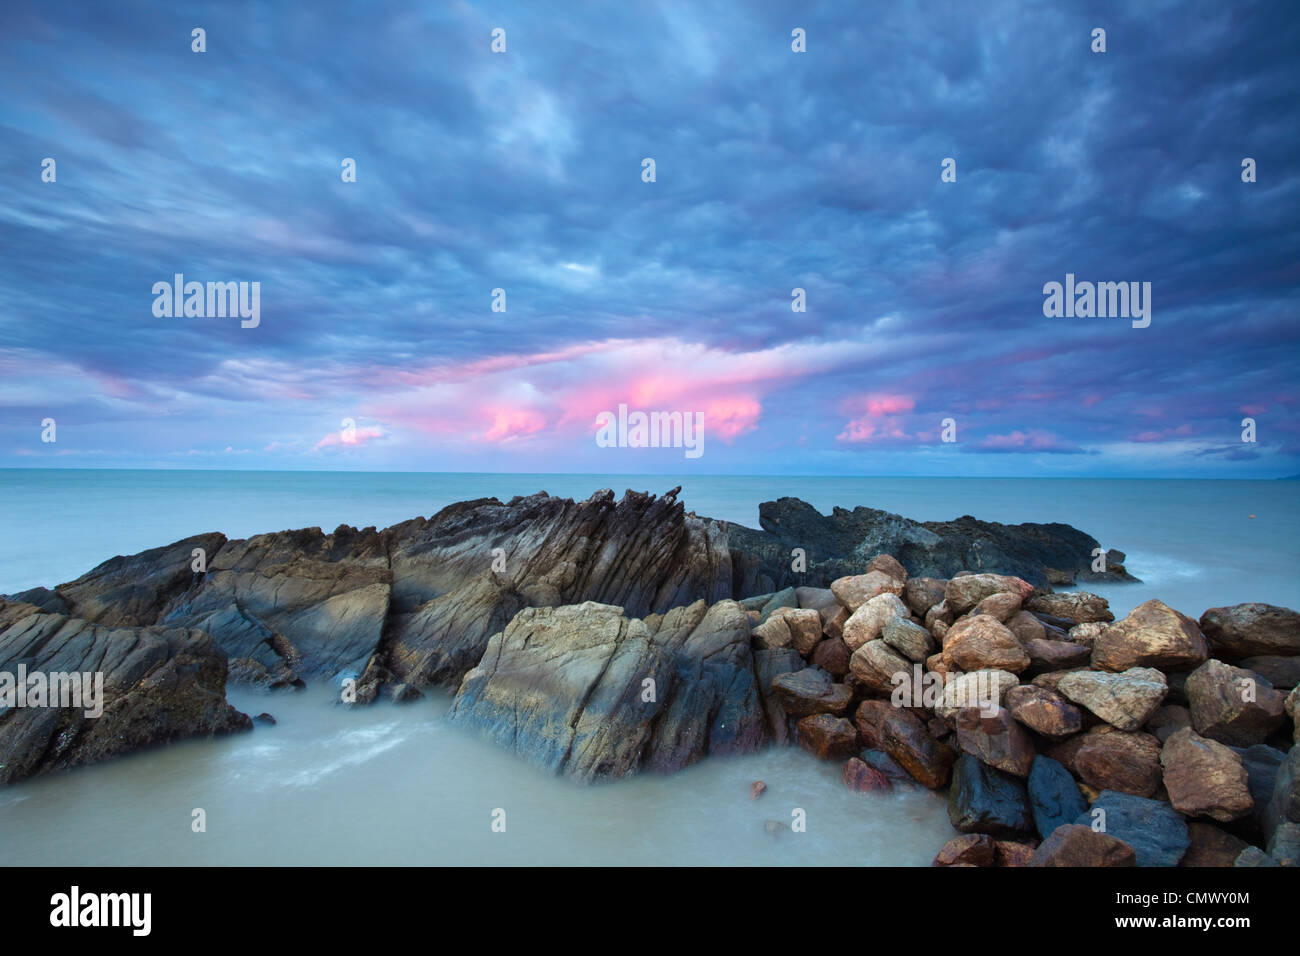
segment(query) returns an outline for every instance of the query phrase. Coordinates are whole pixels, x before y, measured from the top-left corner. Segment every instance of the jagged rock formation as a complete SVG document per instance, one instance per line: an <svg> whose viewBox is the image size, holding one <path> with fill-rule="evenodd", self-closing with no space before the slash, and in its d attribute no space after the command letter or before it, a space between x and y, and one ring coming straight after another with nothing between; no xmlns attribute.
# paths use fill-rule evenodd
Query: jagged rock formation
<svg viewBox="0 0 1300 956"><path fill-rule="evenodd" d="M1123 567L1124 553L1113 550L1107 553L1106 572L1092 572L1093 550L1100 546L1094 538L1068 525L1058 523L1005 525L964 516L948 522L917 522L895 514L864 507L834 509L828 517L798 498L787 497L759 505L761 531L731 525L728 530L736 576L733 590L739 595L764 593L798 585L824 587L837 578L857 574L877 554L893 555L912 577L948 578L963 570L1014 575L1036 585L1066 584L1078 581L1136 581ZM791 570L791 550L802 547L807 554L807 571L800 575Z"/></svg>
<svg viewBox="0 0 1300 956"><path fill-rule="evenodd" d="M60 613L49 613L31 604L0 601L0 673L9 679L2 682L14 696L0 712L0 785L49 771L97 762L151 745L194 736L208 736L252 729L251 719L225 701L226 657L205 632L178 628L98 625ZM57 707L58 695L47 691L53 675L74 675L102 673L102 714L87 716L90 700L77 696L77 706ZM48 688L42 699L19 702L14 684L19 675L37 675Z"/></svg>

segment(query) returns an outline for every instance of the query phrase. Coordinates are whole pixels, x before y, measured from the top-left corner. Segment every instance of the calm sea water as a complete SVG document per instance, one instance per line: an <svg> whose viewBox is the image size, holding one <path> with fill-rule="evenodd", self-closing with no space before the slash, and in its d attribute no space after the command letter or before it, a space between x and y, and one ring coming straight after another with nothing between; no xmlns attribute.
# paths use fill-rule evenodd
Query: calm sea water
<svg viewBox="0 0 1300 956"><path fill-rule="evenodd" d="M705 763L680 774L585 787L548 777L484 741L444 723L447 697L351 712L334 706L318 691L268 696L232 690L231 702L248 713L271 711L279 725L224 740L187 742L0 790L0 854L10 864L699 863L924 865L952 834L941 799L919 790L866 798L845 791L836 765L820 763L795 748ZM990 521L1065 521L1128 553L1128 566L1144 583L1095 587L1120 615L1153 595L1194 617L1210 606L1254 600L1300 608L1300 485L1294 482L1026 479L825 478L0 470L0 593L68 581L110 556L135 552L206 530L241 536L293 527L384 526L469 498L546 492L583 498L602 487L660 492L681 483L685 505L700 514L756 526L758 503L784 495L799 496L821 509L866 505L929 521L971 514ZM766 820L789 822L796 807L807 814L807 832L766 832ZM749 783L760 778L770 786L761 801L748 800ZM206 810L207 833L191 831L193 809ZM492 811L506 810L506 833L491 831Z"/></svg>

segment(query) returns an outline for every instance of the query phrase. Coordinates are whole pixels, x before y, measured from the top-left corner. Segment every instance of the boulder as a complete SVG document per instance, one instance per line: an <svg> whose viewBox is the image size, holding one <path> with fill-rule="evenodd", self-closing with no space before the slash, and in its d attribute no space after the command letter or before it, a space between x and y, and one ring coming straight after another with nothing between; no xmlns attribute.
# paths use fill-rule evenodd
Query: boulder
<svg viewBox="0 0 1300 956"><path fill-rule="evenodd" d="M820 713L805 717L797 723L797 738L800 745L819 759L826 760L847 757L857 750L857 733L853 725L849 720L826 713Z"/></svg>
<svg viewBox="0 0 1300 956"><path fill-rule="evenodd" d="M1264 814L1264 833L1269 838L1278 828L1288 824L1300 824L1300 748L1293 747L1279 766L1272 794Z"/></svg>
<svg viewBox="0 0 1300 956"><path fill-rule="evenodd" d="M1069 771L1061 763L1040 754L1034 759L1027 783L1034 824L1039 835L1046 838L1058 827L1072 823L1087 810L1087 803Z"/></svg>
<svg viewBox="0 0 1300 956"><path fill-rule="evenodd" d="M882 553L877 555L867 564L866 573L877 571L906 584L908 573L901 563L890 554Z"/></svg>
<svg viewBox="0 0 1300 956"><path fill-rule="evenodd" d="M1069 768L1077 777L1097 790L1112 790L1147 797L1155 796L1162 779L1162 769L1159 759L1161 747L1159 741L1151 734L1120 731L1108 725L1100 725L1049 749L1048 754Z"/></svg>
<svg viewBox="0 0 1300 956"><path fill-rule="evenodd" d="M932 866L950 866L961 865L987 867L994 866L996 858L996 843L992 837L979 833L972 833L954 838L943 846L934 860Z"/></svg>
<svg viewBox="0 0 1300 956"><path fill-rule="evenodd" d="M913 614L924 619L929 609L942 602L944 595L945 580L931 577L909 577L904 588L903 599Z"/></svg>
<svg viewBox="0 0 1300 956"><path fill-rule="evenodd" d="M990 595L979 602L971 612L972 615L988 615L1005 624L1021 612L1022 604L1022 595L1015 591L1004 591Z"/></svg>
<svg viewBox="0 0 1300 956"><path fill-rule="evenodd" d="M1186 688L1193 727L1202 735L1227 744L1244 747L1263 742L1284 720L1284 696L1272 688L1271 684L1258 674L1211 659L1187 676Z"/></svg>
<svg viewBox="0 0 1300 956"><path fill-rule="evenodd" d="M996 669L1018 674L1030 666L1029 656L1011 631L995 618L987 615L978 615L961 619L949 629L944 638L943 659L950 668L965 671Z"/></svg>
<svg viewBox="0 0 1300 956"><path fill-rule="evenodd" d="M593 603L525 609L491 640L479 664L465 675L448 716L451 722L473 727L524 758L548 770L582 780L625 776L646 769L666 772L682 768L709 754L752 753L767 741L767 724L750 648L748 616L737 602L726 600L709 607L702 601L669 611L652 634L642 620L625 618L623 608Z"/></svg>
<svg viewBox="0 0 1300 956"><path fill-rule="evenodd" d="M1237 867L1271 867L1281 865L1262 850L1254 846L1247 846L1237 858L1233 865Z"/></svg>
<svg viewBox="0 0 1300 956"><path fill-rule="evenodd" d="M1092 650L1092 665L1103 670L1119 672L1135 667L1146 667L1164 670L1192 670L1206 661L1209 655L1208 645L1195 621L1153 598L1138 606L1122 620L1106 628L1094 642Z"/></svg>
<svg viewBox="0 0 1300 956"><path fill-rule="evenodd" d="M924 661L938 649L938 645L929 632L919 625L901 617L894 617L886 623L882 633L882 639L910 661Z"/></svg>
<svg viewBox="0 0 1300 956"><path fill-rule="evenodd" d="M1068 641L1040 639L1032 639L1024 645L1030 660L1030 669L1036 672L1070 670L1088 666L1092 654L1087 647Z"/></svg>
<svg viewBox="0 0 1300 956"><path fill-rule="evenodd" d="M1227 662L1262 655L1300 656L1300 613L1290 609L1262 603L1245 603L1232 606L1208 609L1200 618L1200 628L1208 640L1214 657Z"/></svg>
<svg viewBox="0 0 1300 956"><path fill-rule="evenodd" d="M1288 822L1279 826L1270 836L1266 847L1268 855L1284 867L1295 867L1300 866L1300 824Z"/></svg>
<svg viewBox="0 0 1300 956"><path fill-rule="evenodd" d="M1035 842L1031 843L1018 841L998 840L996 846L996 865L1000 867L1026 867L1031 865L1033 855L1037 847Z"/></svg>
<svg viewBox="0 0 1300 956"><path fill-rule="evenodd" d="M1285 693L1300 685L1300 656L1263 655L1243 659L1240 663L1241 667L1259 674L1269 681L1275 689Z"/></svg>
<svg viewBox="0 0 1300 956"><path fill-rule="evenodd" d="M1084 646L1090 649L1095 645L1096 641L1109 625L1101 622L1088 622L1077 624L1068 629L1067 635L1070 641Z"/></svg>
<svg viewBox="0 0 1300 956"><path fill-rule="evenodd" d="M1023 645L1027 645L1031 640L1047 640L1046 630L1042 622L1031 613L1021 610L1005 622L1007 627Z"/></svg>
<svg viewBox="0 0 1300 956"><path fill-rule="evenodd" d="M1120 730L1133 731L1143 726L1164 700L1167 690L1164 675L1159 671L1149 668L1134 667L1119 673L1088 671L1069 671L1057 684L1056 690L1071 701L1084 707L1103 720Z"/></svg>
<svg viewBox="0 0 1300 956"><path fill-rule="evenodd" d="M1005 705L1015 719L1030 729L1050 739L1060 740L1082 731L1082 715L1080 710L1055 691L1032 685L1010 687L1005 696Z"/></svg>
<svg viewBox="0 0 1300 956"><path fill-rule="evenodd" d="M1155 735L1163 745L1173 733L1181 729L1191 727L1191 720L1190 713L1187 708L1176 704L1166 704L1158 708L1155 713L1147 722L1145 726L1146 731Z"/></svg>
<svg viewBox="0 0 1300 956"><path fill-rule="evenodd" d="M150 746L195 737L209 737L253 729L252 720L225 701L227 658L209 635L196 629L97 625L62 614L44 612L32 605L0 602L0 691L9 697L0 718L0 785L57 770L96 763Z"/></svg>
<svg viewBox="0 0 1300 956"><path fill-rule="evenodd" d="M790 717L802 717L820 713L826 713L841 716L847 711L853 695L845 685L832 682L830 675L816 668L805 668L801 670L780 674L771 681L770 687L772 695Z"/></svg>
<svg viewBox="0 0 1300 956"><path fill-rule="evenodd" d="M907 619L908 612L906 607L896 594L885 592L869 599L860 605L846 621L843 628L843 638L851 650L855 651L868 642L879 639L882 635L886 625L895 618Z"/></svg>
<svg viewBox="0 0 1300 956"><path fill-rule="evenodd" d="M770 689L773 680L780 675L804 669L805 661L791 648L754 651L754 665L769 733L776 744L786 744L789 738L789 721L786 712Z"/></svg>
<svg viewBox="0 0 1300 956"><path fill-rule="evenodd" d="M983 573L962 575L950 578L945 586L944 601L957 617L961 617L973 609L983 600L993 594L1008 592L1017 594L1023 601L1033 594L1033 586L1019 577L994 574Z"/></svg>
<svg viewBox="0 0 1300 956"><path fill-rule="evenodd" d="M1086 592L1061 592L1057 593L1037 594L1028 600L1029 610L1065 620L1075 624L1113 621L1114 617L1105 598Z"/></svg>
<svg viewBox="0 0 1300 956"><path fill-rule="evenodd" d="M812 665L825 671L838 680L842 680L849 672L852 652L841 638L824 638L814 649L810 660Z"/></svg>
<svg viewBox="0 0 1300 956"><path fill-rule="evenodd" d="M929 732L924 721L913 710L892 707L887 701L867 700L860 704L855 716L855 721L861 740L869 747L883 750L910 774L918 782L930 789L938 789L947 784L956 755L950 747L934 739Z"/></svg>
<svg viewBox="0 0 1300 956"><path fill-rule="evenodd" d="M1168 803L1105 789L1097 798L1090 809L1077 820L1077 824L1090 827L1095 819L1101 824L1103 832L1127 843L1135 850L1137 866L1176 866L1191 844L1186 822Z"/></svg>
<svg viewBox="0 0 1300 956"><path fill-rule="evenodd" d="M935 714L945 720L953 720L958 711L965 708L976 707L990 713L1002 705L1010 690L1018 685L1019 681L1015 674L1000 670L977 670L950 677L945 683L939 701L934 708Z"/></svg>
<svg viewBox="0 0 1300 956"><path fill-rule="evenodd" d="M1184 728L1171 735L1162 749L1160 758L1164 771L1163 779L1173 808L1189 816L1206 816L1221 822L1228 822L1249 815L1254 804L1247 783L1247 772L1240 757L1225 745L1201 736L1190 728Z"/></svg>
<svg viewBox="0 0 1300 956"><path fill-rule="evenodd" d="M852 757L846 762L842 775L843 780L847 788L858 793L881 792L890 792L893 788L892 782L889 776L857 757Z"/></svg>
<svg viewBox="0 0 1300 956"><path fill-rule="evenodd" d="M904 583L898 579L879 571L871 571L864 574L842 577L832 582L830 588L839 603L847 609L851 614L855 613L872 598L884 594L900 595L904 588Z"/></svg>
<svg viewBox="0 0 1300 956"><path fill-rule="evenodd" d="M1246 841L1215 826L1201 821L1190 821L1188 825L1189 847L1178 865L1183 868L1232 867L1239 856L1249 845Z"/></svg>
<svg viewBox="0 0 1300 956"><path fill-rule="evenodd" d="M1134 847L1115 836L1093 831L1088 825L1068 824L1056 828L1034 852L1029 865L1036 867L1132 867L1137 865L1137 855Z"/></svg>
<svg viewBox="0 0 1300 956"><path fill-rule="evenodd" d="M966 754L959 758L953 768L948 803L948 814L953 827L963 833L984 833L996 836L1014 836L1032 833L1034 825L1028 797L1023 781L986 764L973 756Z"/></svg>
<svg viewBox="0 0 1300 956"><path fill-rule="evenodd" d="M955 719L958 747L969 754L973 754L985 763L1019 777L1028 777L1035 756L1035 747L1032 739L1022 725L1017 722L1006 709L1000 708L994 715L986 715L978 708L967 708L956 711Z"/></svg>
<svg viewBox="0 0 1300 956"><path fill-rule="evenodd" d="M882 640L874 640L860 646L853 654L850 660L850 672L865 687L877 693L890 693L896 685L895 675L900 674L911 677L913 663L901 656Z"/></svg>

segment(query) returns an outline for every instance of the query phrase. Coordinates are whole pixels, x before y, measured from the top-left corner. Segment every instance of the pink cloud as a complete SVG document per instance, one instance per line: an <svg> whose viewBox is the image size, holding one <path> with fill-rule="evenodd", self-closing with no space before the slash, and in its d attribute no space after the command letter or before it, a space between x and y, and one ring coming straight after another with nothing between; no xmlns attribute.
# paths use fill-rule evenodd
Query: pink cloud
<svg viewBox="0 0 1300 956"><path fill-rule="evenodd" d="M348 430L328 433L314 446L314 450L338 446L344 447L351 446L364 446L371 441L384 436L384 431L378 427L370 426Z"/></svg>
<svg viewBox="0 0 1300 956"><path fill-rule="evenodd" d="M1004 435L990 435L977 444L977 448L987 451L1018 452L1074 453L1082 451L1076 444L1045 431L1033 429L1023 431L1016 430Z"/></svg>
<svg viewBox="0 0 1300 956"><path fill-rule="evenodd" d="M484 441L501 443L536 433L542 430L546 424L545 418L533 409L525 408L498 408L491 411L492 425L481 437Z"/></svg>

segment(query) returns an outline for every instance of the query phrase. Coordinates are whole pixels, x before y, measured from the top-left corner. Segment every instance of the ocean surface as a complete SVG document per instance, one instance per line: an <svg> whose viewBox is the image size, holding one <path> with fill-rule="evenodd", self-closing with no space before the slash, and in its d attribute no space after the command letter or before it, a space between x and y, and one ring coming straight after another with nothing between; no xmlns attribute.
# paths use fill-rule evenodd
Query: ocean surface
<svg viewBox="0 0 1300 956"><path fill-rule="evenodd" d="M919 788L863 798L842 787L838 764L820 763L796 748L703 763L679 774L586 786L555 779L442 719L450 699L440 693L410 705L344 710L322 689L266 695L233 689L228 698L248 714L270 711L278 725L223 739L186 742L0 789L0 860L17 865L66 864L793 864L927 865L952 832L942 800ZM665 491L681 483L681 500L695 513L757 527L758 503L789 494L822 509L866 505L929 521L970 514L987 521L1067 522L1128 555L1127 566L1142 584L1093 586L1120 615L1153 596L1196 618L1208 607L1253 600L1300 608L1300 483L1292 481L731 477L170 471L0 470L0 594L71 580L110 556L137 552L207 530L238 536L296 527L385 526L469 498L546 492L583 499L601 488ZM761 778L769 787L760 801L749 800L749 784ZM808 820L804 833L787 828L797 808ZM194 809L206 812L206 833L192 831ZM505 810L505 833L491 829L495 810ZM769 833L768 820L787 825Z"/></svg>

